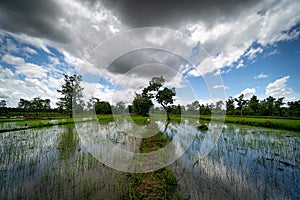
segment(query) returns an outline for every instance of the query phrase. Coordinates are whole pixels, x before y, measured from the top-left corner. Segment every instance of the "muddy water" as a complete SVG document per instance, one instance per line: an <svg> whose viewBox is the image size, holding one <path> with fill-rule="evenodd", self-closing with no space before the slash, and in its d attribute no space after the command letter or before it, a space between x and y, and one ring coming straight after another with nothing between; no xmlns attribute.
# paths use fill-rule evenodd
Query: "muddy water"
<svg viewBox="0 0 300 200"><path fill-rule="evenodd" d="M172 144L175 148L177 153L181 154L186 145L187 138L191 137L193 141L186 152L175 162L169 166L175 173L179 182L179 186L173 199L300 199L300 138L299 133L250 127L245 126L210 124L207 132L198 131L196 122L187 122L179 124L171 123L167 126L164 122L155 122L172 140ZM35 198L44 199L119 199L125 198L129 188L128 181L129 173L120 172L104 165L92 156L86 149L72 125L66 126L56 126L39 129L29 129L21 131L15 131L0 133L0 199L31 199ZM118 134L111 134L106 137L115 144L128 151L136 151L138 146L129 134L118 129L122 127L129 129L131 122L123 121L120 126L114 128ZM206 144L212 144L209 154L204 156L201 148L206 138ZM101 125L104 131L110 129L116 125L112 123ZM216 126L222 126L220 134L214 134Z"/></svg>

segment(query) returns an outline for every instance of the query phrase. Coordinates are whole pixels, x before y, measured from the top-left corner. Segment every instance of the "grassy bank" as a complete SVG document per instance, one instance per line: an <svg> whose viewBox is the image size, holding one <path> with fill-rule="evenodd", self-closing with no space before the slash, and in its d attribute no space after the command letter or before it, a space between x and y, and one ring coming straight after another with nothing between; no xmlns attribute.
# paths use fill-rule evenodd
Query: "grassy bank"
<svg viewBox="0 0 300 200"><path fill-rule="evenodd" d="M167 168L163 168L157 171L148 173L140 173L132 174L129 181L130 185L129 194L128 198L131 199L172 199L175 190L177 185L177 180L173 172ZM159 133L152 137L147 138L143 138L140 148L140 153L148 153L159 149L165 146L170 140L164 136L160 131Z"/></svg>
<svg viewBox="0 0 300 200"><path fill-rule="evenodd" d="M300 131L300 120L298 119L283 118L267 117L262 117L242 116L226 116L225 121L225 123L234 123L244 125L257 126L261 127L279 129L296 131ZM210 116L200 116L200 119L204 120L223 121L222 117L215 116L211 118Z"/></svg>
<svg viewBox="0 0 300 200"><path fill-rule="evenodd" d="M69 116L62 116L52 117L40 116L37 118L26 117L10 118L0 118L0 133L3 132L11 131L24 130L32 128L38 128L57 125L73 124L74 122L74 118L70 118ZM111 122L115 120L123 120L125 119L134 121L137 124L142 125L146 124L149 117L144 117L136 115L128 116L130 115L114 115L109 114L105 115L97 115L97 120L98 120L100 124L105 124ZM86 116L82 116L82 122L86 121L90 121L83 118ZM81 119L80 118L76 118L76 122L81 121Z"/></svg>
<svg viewBox="0 0 300 200"><path fill-rule="evenodd" d="M256 126L268 128L282 129L285 130L300 131L300 118L289 118L270 116L265 117L259 116L226 116L225 121L227 123L234 123L244 125ZM58 116L56 117L41 117L36 119L32 118L0 118L0 132L3 132L19 130L23 130L31 128L38 128L48 126L70 124L74 123L74 119L72 119L67 116ZM145 117L136 115L97 115L98 122L103 124L111 122L115 120L120 120L127 119L128 121L132 120L135 124L142 125L149 123L149 117ZM183 119L198 120L198 115L172 115L171 117L172 121L179 121ZM200 116L200 120L204 120L223 121L223 117L213 116L212 120L210 116ZM150 117L153 120L165 120L165 115L156 114Z"/></svg>
<svg viewBox="0 0 300 200"><path fill-rule="evenodd" d="M38 128L50 126L59 125L72 124L74 123L74 119L67 117L57 117L53 118L40 118L36 119L16 118L12 118L0 119L0 133L3 132L11 131L24 130L32 128ZM83 118L81 122L90 121ZM81 120L76 120L79 121Z"/></svg>

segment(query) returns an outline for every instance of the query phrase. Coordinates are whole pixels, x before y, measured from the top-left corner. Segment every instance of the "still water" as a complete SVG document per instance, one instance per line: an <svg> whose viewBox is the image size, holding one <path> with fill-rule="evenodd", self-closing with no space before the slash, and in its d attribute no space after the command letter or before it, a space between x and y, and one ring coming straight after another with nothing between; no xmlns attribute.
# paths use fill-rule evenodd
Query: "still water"
<svg viewBox="0 0 300 200"><path fill-rule="evenodd" d="M182 153L182 149L188 149L178 160L169 166L175 173L179 183L175 198L184 199L300 199L300 133L244 126L230 125L224 125L209 123L209 131L198 131L196 122L173 123L167 124L160 121L155 121L156 126L172 139L171 143L176 150L175 153ZM119 199L125 198L129 187L128 179L130 173L117 171L103 164L93 157L89 152L76 131L74 125L67 125L0 133L0 199L14 199L18 198L27 199L39 198L44 199ZM119 122L117 127L114 122L99 125L102 131L106 130L107 139L120 148L134 152L138 151L139 139L133 139L131 127L133 122L124 120ZM203 145L211 144L208 154L203 154ZM222 126L218 135L214 133L216 126ZM82 123L82 127L89 127L89 122ZM187 146L186 142L190 136L192 143ZM101 150L101 145L96 148ZM215 134L217 138L212 138Z"/></svg>
<svg viewBox="0 0 300 200"><path fill-rule="evenodd" d="M185 155L178 160L173 167L182 178L181 184L186 193L189 193L184 195L196 199L300 199L300 140L299 133L244 126L230 125L225 125L220 136L217 144L207 156L195 162L195 158L199 155L199 147L206 136L210 131L202 133L200 131L198 136L195 140Z"/></svg>

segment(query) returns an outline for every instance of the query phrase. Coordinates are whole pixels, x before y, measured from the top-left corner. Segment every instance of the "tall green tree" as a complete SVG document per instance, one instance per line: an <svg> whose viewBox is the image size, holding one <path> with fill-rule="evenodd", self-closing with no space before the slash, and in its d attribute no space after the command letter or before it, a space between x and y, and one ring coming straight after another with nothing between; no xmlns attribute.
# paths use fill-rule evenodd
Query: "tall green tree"
<svg viewBox="0 0 300 200"><path fill-rule="evenodd" d="M252 114L257 115L258 113L259 105L259 101L257 97L258 96L253 95L249 101L248 105L249 109L249 113L247 114Z"/></svg>
<svg viewBox="0 0 300 200"><path fill-rule="evenodd" d="M42 103L41 110L41 111L46 112L46 111L50 111L51 110L50 101L51 103L50 99L41 99L41 105Z"/></svg>
<svg viewBox="0 0 300 200"><path fill-rule="evenodd" d="M234 100L231 96L227 101L226 99L226 113L230 115L233 115L234 113L235 106L234 105Z"/></svg>
<svg viewBox="0 0 300 200"><path fill-rule="evenodd" d="M147 95L150 99L154 99L153 98L163 107L166 112L167 116L167 120L170 120L171 105L173 104L174 100L174 96L176 95L175 88L170 89L170 88L165 87L162 89L163 83L164 85L165 79L162 76L158 77L153 77L151 81L149 82L149 86L143 89L143 95Z"/></svg>
<svg viewBox="0 0 300 200"><path fill-rule="evenodd" d="M205 107L202 103L199 108L199 112L200 116L203 115L205 115Z"/></svg>
<svg viewBox="0 0 300 200"><path fill-rule="evenodd" d="M283 102L284 98L285 97L280 97L282 98L278 98L274 103L274 114L277 115L282 116L283 114L282 109L283 111L282 107L285 103Z"/></svg>
<svg viewBox="0 0 300 200"><path fill-rule="evenodd" d="M136 95L133 101L132 106L132 111L137 114L145 116L149 116L149 111L151 107L153 104L150 97L148 95L144 94L137 94L136 92Z"/></svg>
<svg viewBox="0 0 300 200"><path fill-rule="evenodd" d="M64 74L64 79L65 83L62 85L60 90L57 90L62 96L57 103L59 110L69 113L71 119L73 116L73 112L74 110L79 113L83 110L84 103L82 97L83 99L83 95L82 92L83 88L79 85L82 80L82 76L80 74L79 76L75 75L71 76Z"/></svg>
<svg viewBox="0 0 300 200"><path fill-rule="evenodd" d="M215 110L218 111L222 110L223 105L224 107L224 102L220 100L221 101L217 101L216 103Z"/></svg>
<svg viewBox="0 0 300 200"><path fill-rule="evenodd" d="M206 104L207 111L209 114L210 116L211 114L213 109L214 111L215 107L214 103L209 103L211 104Z"/></svg>
<svg viewBox="0 0 300 200"><path fill-rule="evenodd" d="M0 103L0 112L4 112L2 113L6 112L6 101L5 100L1 100Z"/></svg>
<svg viewBox="0 0 300 200"><path fill-rule="evenodd" d="M5 108L6 106L6 101L5 100L1 100L0 103L0 108Z"/></svg>
<svg viewBox="0 0 300 200"><path fill-rule="evenodd" d="M243 115L243 111L245 108L247 104L247 102L248 101L244 100L244 94L241 94L239 97L234 99L237 103L237 108L240 112L240 115Z"/></svg>
<svg viewBox="0 0 300 200"><path fill-rule="evenodd" d="M165 80L162 76L158 77L153 77L148 86L143 89L142 94L136 94L136 96L133 102L133 106L132 107L134 112L146 116L150 115L149 114L150 107L153 106L152 99L154 99L163 107L166 112L167 116L167 119L170 120L171 105L174 101L173 97L177 94L175 92L175 88L170 89L166 87L162 88L163 84L164 84Z"/></svg>
<svg viewBox="0 0 300 200"><path fill-rule="evenodd" d="M126 111L126 107L124 102L122 101L118 101L120 102L117 102L115 106L112 106L113 113L124 113Z"/></svg>
<svg viewBox="0 0 300 200"><path fill-rule="evenodd" d="M300 100L296 101L289 102L287 103L289 107L288 112L290 116L300 116Z"/></svg>
<svg viewBox="0 0 300 200"><path fill-rule="evenodd" d="M43 99L42 99L39 97L35 97L34 99L30 101L30 106L32 111L36 112L36 115L38 115L38 113L42 111L43 107Z"/></svg>
<svg viewBox="0 0 300 200"><path fill-rule="evenodd" d="M92 108L96 109L95 110L95 113L98 114L112 114L112 107L109 102L104 101L100 101L100 99L93 97L92 97L89 104L92 104Z"/></svg>
<svg viewBox="0 0 300 200"><path fill-rule="evenodd" d="M46 112L51 110L50 103L50 99L43 99L39 97L36 97L31 100L26 100L21 98L18 103L18 107L17 107L21 114L22 110L24 113L29 112L35 112L37 116L39 112Z"/></svg>
<svg viewBox="0 0 300 200"><path fill-rule="evenodd" d="M86 104L86 109L88 113L93 113L94 110L95 112L95 103L101 101L97 98L93 97L92 96Z"/></svg>
<svg viewBox="0 0 300 200"><path fill-rule="evenodd" d="M200 115L211 115L211 112L214 107L213 104L205 104L207 105L201 104L203 105L200 105L199 111Z"/></svg>
<svg viewBox="0 0 300 200"><path fill-rule="evenodd" d="M18 108L21 114L22 110L24 112L28 112L30 107L30 101L26 100L22 98L21 98L18 103Z"/></svg>
<svg viewBox="0 0 300 200"><path fill-rule="evenodd" d="M95 105L95 110L96 114L112 114L112 108L109 102L103 101L98 101L100 102L96 102Z"/></svg>
<svg viewBox="0 0 300 200"><path fill-rule="evenodd" d="M149 112L150 108L154 105L151 100L151 99L155 97L155 95L154 93L158 91L164 81L163 77L162 76L160 77L155 77L150 81L148 86L143 89L142 94L140 94L136 93L136 95L133 101L132 110L134 112L140 115L147 116L149 116Z"/></svg>
<svg viewBox="0 0 300 200"><path fill-rule="evenodd" d="M267 111L267 115L274 115L274 110L275 106L274 108L276 98L275 98L271 96L269 96L266 100L266 105L265 103Z"/></svg>
<svg viewBox="0 0 300 200"><path fill-rule="evenodd" d="M164 82L165 82L165 79L161 76L159 77L153 77L151 81L149 83L149 87L148 85L145 89L144 87L142 94L145 95L146 95L150 98L154 98L155 96L155 92L159 92L157 91L162 87Z"/></svg>
<svg viewBox="0 0 300 200"><path fill-rule="evenodd" d="M170 89L168 88L164 88L163 90L159 90L157 94L156 95L156 101L165 109L167 116L167 120L170 120L170 116L171 108L169 105L173 104L174 100L173 97L176 95L175 88Z"/></svg>
<svg viewBox="0 0 300 200"><path fill-rule="evenodd" d="M191 114L199 114L200 104L198 100L193 101L191 104L187 104L187 112Z"/></svg>
<svg viewBox="0 0 300 200"><path fill-rule="evenodd" d="M50 111L51 107L50 106L50 99L43 99L39 97L37 97L30 101L30 102L32 110L36 112L38 114L39 112L43 112Z"/></svg>
<svg viewBox="0 0 300 200"><path fill-rule="evenodd" d="M180 116L182 108L182 107L179 103L176 107L176 105L172 105L171 108L171 109L170 113L175 114L179 114Z"/></svg>

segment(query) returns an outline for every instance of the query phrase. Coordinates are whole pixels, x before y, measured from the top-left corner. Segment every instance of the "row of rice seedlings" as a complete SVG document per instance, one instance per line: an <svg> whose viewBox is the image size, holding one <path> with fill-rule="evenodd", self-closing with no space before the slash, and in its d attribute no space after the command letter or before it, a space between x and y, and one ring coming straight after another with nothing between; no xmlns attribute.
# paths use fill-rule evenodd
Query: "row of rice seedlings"
<svg viewBox="0 0 300 200"><path fill-rule="evenodd" d="M101 192L108 190L109 192L108 196L119 193L113 190L121 190L120 194L126 192L126 185L124 185L124 174L119 174L107 167L105 167L90 155L78 142L78 137L73 134L73 129L66 127L54 127L43 129L30 129L23 131L9 132L1 134L0 147L1 174L0 179L0 199L14 199L20 197L27 199L39 198L46 199L71 198L77 199L88 198L92 195L98 194L101 199ZM108 170L110 174L104 175ZM101 169L98 173L97 169ZM118 178L113 179L114 176Z"/></svg>
<svg viewBox="0 0 300 200"><path fill-rule="evenodd" d="M291 138L280 137L263 133L259 134L247 133L245 135L245 130L227 130L221 137L218 144L213 150L208 158L201 160L200 173L207 176L208 175L213 182L222 184L226 183L225 187L231 188L236 195L235 198L244 198L239 195L251 192L257 198L263 198L264 196L273 198L277 195L288 197L293 197L293 195L297 194L297 190L295 186L299 180L295 177L300 175L299 169L290 164L299 152L296 147L299 145L299 139L295 138L291 142ZM285 189L285 185L293 185L289 189ZM289 162L285 162L280 160L289 160ZM265 158L271 155L271 158L265 159ZM274 155L278 156L276 161ZM239 133L244 132L244 134Z"/></svg>

